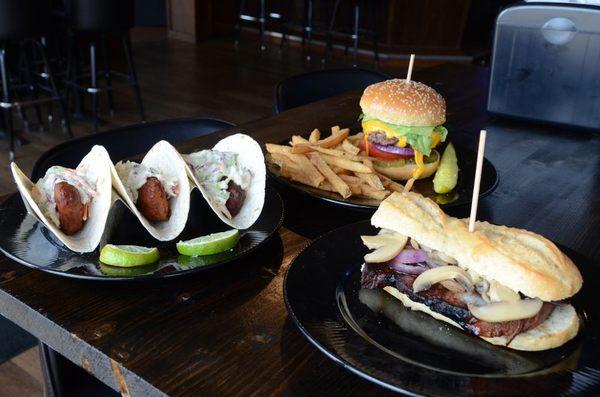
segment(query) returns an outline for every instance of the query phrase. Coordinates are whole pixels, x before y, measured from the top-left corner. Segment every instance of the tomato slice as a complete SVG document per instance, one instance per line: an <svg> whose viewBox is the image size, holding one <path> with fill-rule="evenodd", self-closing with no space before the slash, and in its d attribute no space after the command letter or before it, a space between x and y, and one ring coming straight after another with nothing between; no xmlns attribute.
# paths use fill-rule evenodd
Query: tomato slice
<svg viewBox="0 0 600 397"><path fill-rule="evenodd" d="M393 160L403 158L403 156L396 154L383 151L379 150L372 145L369 145L369 149L368 152L369 156L375 157L388 160ZM360 149L366 151L366 136L361 139L359 143Z"/></svg>

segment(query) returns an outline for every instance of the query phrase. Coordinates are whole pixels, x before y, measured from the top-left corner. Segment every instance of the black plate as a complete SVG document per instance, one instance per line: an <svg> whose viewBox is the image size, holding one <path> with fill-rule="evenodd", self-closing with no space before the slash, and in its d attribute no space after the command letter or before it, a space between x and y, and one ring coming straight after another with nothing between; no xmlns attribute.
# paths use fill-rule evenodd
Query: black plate
<svg viewBox="0 0 600 397"><path fill-rule="evenodd" d="M360 234L375 234L376 230L366 221L342 227L316 240L301 252L289 267L284 284L284 294L287 308L293 321L308 339L332 360L366 379L393 390L416 395L453 396L475 395L550 396L600 395L600 310L595 293L600 287L600 270L570 250L564 250L579 266L585 281L582 290L573 298L573 303L582 320L582 329L576 338L561 347L543 352L521 352L492 345L422 313L409 311L385 293L360 289L360 269L366 249L360 240ZM368 303L375 311L361 301Z"/></svg>
<svg viewBox="0 0 600 397"><path fill-rule="evenodd" d="M230 227L222 222L208 206L198 190L194 190L191 197L191 206L187 224L181 235L171 242L161 242L153 238L143 227L134 215L118 200L111 209L107 229L99 248L94 252L79 255L69 250L40 223L27 213L20 196L17 192L0 205L0 250L8 257L27 266L47 272L68 277L99 280L126 280L171 277L210 269L221 266L245 256L268 240L281 226L283 219L283 203L278 194L271 188L267 186L264 207L258 220L248 229L240 231L241 236L237 245L231 250L220 254L201 257L190 257L179 255L175 246L176 241L189 239L203 235L230 229ZM159 248L161 259L153 265L134 268L122 268L108 267L98 262L99 250L105 243L138 245Z"/></svg>
<svg viewBox="0 0 600 397"><path fill-rule="evenodd" d="M416 181L412 190L436 201L443 208L447 208L471 204L477 154L469 149L459 145L455 145L459 168L459 175L456 187L450 193L442 195L435 193L433 189L433 177ZM267 153L266 160L268 176L282 187L290 189L315 198L357 210L375 211L381 201L366 198L350 197L344 200L339 194L325 191L292 181L279 175L278 166L269 161L270 157ZM480 191L480 198L487 196L495 189L498 183L498 176L495 168L490 161L484 158ZM281 145L288 145L288 140L280 142ZM441 155L444 148L439 149Z"/></svg>

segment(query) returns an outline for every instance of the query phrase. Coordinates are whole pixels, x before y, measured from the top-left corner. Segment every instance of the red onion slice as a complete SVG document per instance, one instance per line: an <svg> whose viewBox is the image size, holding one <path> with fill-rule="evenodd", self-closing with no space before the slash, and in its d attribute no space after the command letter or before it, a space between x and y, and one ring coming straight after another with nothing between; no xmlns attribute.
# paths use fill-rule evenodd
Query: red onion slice
<svg viewBox="0 0 600 397"><path fill-rule="evenodd" d="M422 262L426 262L429 258L429 257L426 251L407 248L401 251L392 261L396 263L400 263L413 264Z"/></svg>
<svg viewBox="0 0 600 397"><path fill-rule="evenodd" d="M369 141L369 145L380 151L394 154L404 158L409 158L414 157L415 152L412 148L408 147L400 147L393 145L382 145L370 142Z"/></svg>
<svg viewBox="0 0 600 397"><path fill-rule="evenodd" d="M420 265L421 264L413 264L395 263L391 261L389 264L390 267L395 270L403 274L418 275L422 273L427 270L428 270L428 268Z"/></svg>

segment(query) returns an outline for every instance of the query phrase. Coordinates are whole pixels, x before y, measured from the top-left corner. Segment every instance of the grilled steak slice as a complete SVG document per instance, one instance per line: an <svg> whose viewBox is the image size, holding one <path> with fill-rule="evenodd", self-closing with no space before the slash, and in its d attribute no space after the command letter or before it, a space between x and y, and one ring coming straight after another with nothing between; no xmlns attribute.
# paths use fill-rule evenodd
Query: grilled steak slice
<svg viewBox="0 0 600 397"><path fill-rule="evenodd" d="M398 273L384 264L376 266L365 264L361 277L361 287L370 289L381 288L388 286L394 287L414 301L425 304L433 311L441 314L455 321L466 331L472 334L484 337L492 337L505 336L510 340L520 333L536 327L545 321L552 312L554 306L549 303L544 303L541 310L534 316L527 319L493 323L482 321L472 316L466 305L461 298L461 293L452 292L439 284L433 285L430 289L414 294L412 286L416 276Z"/></svg>

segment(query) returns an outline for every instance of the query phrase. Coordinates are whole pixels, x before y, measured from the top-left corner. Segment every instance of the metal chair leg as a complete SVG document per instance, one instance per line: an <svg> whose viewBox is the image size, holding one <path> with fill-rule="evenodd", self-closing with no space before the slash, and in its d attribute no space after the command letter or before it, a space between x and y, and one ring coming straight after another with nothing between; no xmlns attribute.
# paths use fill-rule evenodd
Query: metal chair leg
<svg viewBox="0 0 600 397"><path fill-rule="evenodd" d="M20 46L23 56L25 72L25 76L28 86L28 90L31 94L35 100L39 99L37 84L34 80L34 76L32 72L32 64L30 61L30 54L35 62L35 58L32 50L30 52L26 43L21 43ZM33 106L35 111L37 120L39 124L39 130L43 132L44 126L41 115L41 107L39 103L37 103Z"/></svg>
<svg viewBox="0 0 600 397"><path fill-rule="evenodd" d="M332 50L332 34L334 29L336 16L341 0L336 0L334 4L333 12L332 14L330 23L326 38L326 42L325 51L324 55L322 59L323 64L328 60Z"/></svg>
<svg viewBox="0 0 600 397"><path fill-rule="evenodd" d="M15 146L15 139L12 118L12 110L9 104L9 86L8 82L9 80L6 62L6 52L4 48L0 48L0 77L2 81L2 85L3 101L6 105L3 109L4 116L6 120L6 128L10 138L9 161L12 161L14 158Z"/></svg>
<svg viewBox="0 0 600 397"><path fill-rule="evenodd" d="M137 100L141 119L142 122L145 122L145 116L141 93L133 59L130 42L128 37L124 37L123 40L124 49L125 49L126 58L129 70L130 82L133 86L135 95Z"/></svg>
<svg viewBox="0 0 600 397"><path fill-rule="evenodd" d="M40 43L34 40L34 45L36 45L42 59L42 62L46 71L47 79L54 99L58 101L62 116L63 125L67 132L72 139L74 136L71 129L69 116L66 104L64 99L61 95L58 89L49 63L45 51L45 47Z"/></svg>
<svg viewBox="0 0 600 397"><path fill-rule="evenodd" d="M241 33L241 23L243 14L245 9L245 5L246 1L244 0L240 0L240 10L238 15L237 22L234 28L235 37L234 38L234 43L236 47L236 49L239 45Z"/></svg>
<svg viewBox="0 0 600 397"><path fill-rule="evenodd" d="M105 33L102 38L102 47L104 63L104 76L106 80L107 88L107 94L109 111L111 116L113 116L114 110L114 105L112 87L112 77L110 59L108 47L108 38Z"/></svg>
<svg viewBox="0 0 600 397"><path fill-rule="evenodd" d="M354 5L354 22L353 39L354 43L353 62L353 67L357 66L358 51L359 37L360 13L360 0L355 0Z"/></svg>
<svg viewBox="0 0 600 397"><path fill-rule="evenodd" d="M260 0L259 7L259 37L260 49L261 53L266 50L266 46L264 42L265 27L266 19L265 0Z"/></svg>
<svg viewBox="0 0 600 397"><path fill-rule="evenodd" d="M96 52L96 44L92 41L90 44L90 67L91 83L90 87L88 91L92 96L92 109L93 117L95 132L98 132L99 122L98 96L97 75Z"/></svg>
<svg viewBox="0 0 600 397"><path fill-rule="evenodd" d="M305 57L307 61L311 61L311 43L312 39L313 17L313 5L312 0L306 0L306 23L303 34L303 49L307 52ZM306 35L306 42L304 39Z"/></svg>
<svg viewBox="0 0 600 397"><path fill-rule="evenodd" d="M372 16L371 16L373 27L372 25L373 35L373 43L374 51L376 66L378 66L379 62L378 38L378 34L377 13L377 3L376 1L368 4L372 5L371 6L371 8Z"/></svg>

